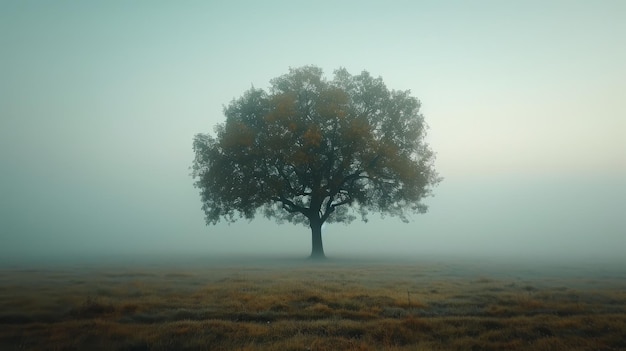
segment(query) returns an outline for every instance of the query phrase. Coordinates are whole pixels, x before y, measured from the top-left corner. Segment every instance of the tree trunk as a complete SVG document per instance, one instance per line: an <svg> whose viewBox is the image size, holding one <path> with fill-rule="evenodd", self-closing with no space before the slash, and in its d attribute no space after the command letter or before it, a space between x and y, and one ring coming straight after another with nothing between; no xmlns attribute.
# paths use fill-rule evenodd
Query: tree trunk
<svg viewBox="0 0 626 351"><path fill-rule="evenodd" d="M322 242L321 230L322 222L319 218L314 220L310 220L310 225L312 232L312 249L310 258L315 259L324 259L325 257Z"/></svg>

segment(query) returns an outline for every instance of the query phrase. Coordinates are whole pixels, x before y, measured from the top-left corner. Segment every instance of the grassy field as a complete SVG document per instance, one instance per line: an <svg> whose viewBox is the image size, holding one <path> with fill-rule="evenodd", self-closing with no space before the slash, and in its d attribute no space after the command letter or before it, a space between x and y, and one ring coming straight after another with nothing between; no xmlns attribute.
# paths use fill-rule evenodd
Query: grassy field
<svg viewBox="0 0 626 351"><path fill-rule="evenodd" d="M261 262L200 263L181 265L69 265L40 268L0 267L0 350L375 350L626 350L626 277L623 270L548 268L537 264L531 267L467 262L401 262L333 260L317 263L300 260L268 260Z"/></svg>

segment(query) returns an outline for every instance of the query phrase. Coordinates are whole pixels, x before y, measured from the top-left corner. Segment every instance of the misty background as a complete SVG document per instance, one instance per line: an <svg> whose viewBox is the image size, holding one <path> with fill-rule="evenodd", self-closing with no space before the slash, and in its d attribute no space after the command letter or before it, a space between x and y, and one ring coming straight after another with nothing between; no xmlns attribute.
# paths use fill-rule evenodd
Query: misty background
<svg viewBox="0 0 626 351"><path fill-rule="evenodd" d="M430 1L193 1L181 3L161 1L0 1L0 263L40 258L111 255L211 255L239 254L308 256L312 239L309 227L279 224L263 218L207 227L189 168L193 159L192 138L224 121L222 107L251 87L266 88L272 78L288 73L288 68L311 64L321 66L329 78L335 68L345 67L354 75L364 70L381 77L390 89L409 90L422 101L422 111L430 128L427 139L437 154L436 168L444 180L427 201L429 213L412 217L410 224L372 214L368 223L326 225L322 239L328 257L352 255L519 257L527 258L620 259L626 245L626 2L622 1Z"/></svg>

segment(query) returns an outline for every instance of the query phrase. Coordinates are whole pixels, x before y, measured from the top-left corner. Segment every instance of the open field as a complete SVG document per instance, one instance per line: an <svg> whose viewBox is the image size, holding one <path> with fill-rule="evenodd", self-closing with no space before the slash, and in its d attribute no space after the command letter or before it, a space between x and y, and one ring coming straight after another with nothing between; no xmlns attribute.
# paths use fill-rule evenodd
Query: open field
<svg viewBox="0 0 626 351"><path fill-rule="evenodd" d="M320 263L294 259L260 261L199 262L184 264L157 264L61 265L44 268L11 266L0 267L0 350L375 350L626 350L626 271L622 268L498 264L482 262L330 260Z"/></svg>

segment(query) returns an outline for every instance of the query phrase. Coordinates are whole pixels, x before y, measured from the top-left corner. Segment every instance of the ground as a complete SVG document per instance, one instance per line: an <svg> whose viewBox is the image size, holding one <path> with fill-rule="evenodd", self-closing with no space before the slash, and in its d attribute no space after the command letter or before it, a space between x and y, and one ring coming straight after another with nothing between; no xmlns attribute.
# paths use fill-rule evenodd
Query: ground
<svg viewBox="0 0 626 351"><path fill-rule="evenodd" d="M312 262L306 259L209 261L180 264L67 264L45 267L10 265L0 268L0 350L389 350L626 350L626 272L623 268L557 265L499 263L476 261L427 261L344 260L331 258L324 262Z"/></svg>

